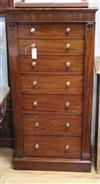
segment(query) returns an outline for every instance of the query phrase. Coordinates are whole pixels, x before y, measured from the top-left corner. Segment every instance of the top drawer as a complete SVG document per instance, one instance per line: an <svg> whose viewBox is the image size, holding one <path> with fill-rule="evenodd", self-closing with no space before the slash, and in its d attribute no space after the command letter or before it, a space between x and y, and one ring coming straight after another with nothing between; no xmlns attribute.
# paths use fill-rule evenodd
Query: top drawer
<svg viewBox="0 0 100 184"><path fill-rule="evenodd" d="M84 37L84 24L80 24L72 23L74 24L69 23L65 24L67 23L61 24L55 24L51 23L50 25L50 23L42 24L40 22L39 26L38 24L19 24L18 29L18 37L21 38L25 38L29 37L27 38L36 37L49 37L47 36L56 37L67 37L65 38L70 37Z"/></svg>

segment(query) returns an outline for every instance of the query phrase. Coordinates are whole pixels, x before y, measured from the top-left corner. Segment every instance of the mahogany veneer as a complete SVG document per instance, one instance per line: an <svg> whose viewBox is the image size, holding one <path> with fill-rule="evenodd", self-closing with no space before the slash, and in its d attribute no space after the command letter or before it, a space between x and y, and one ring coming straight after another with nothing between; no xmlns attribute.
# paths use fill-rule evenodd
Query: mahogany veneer
<svg viewBox="0 0 100 184"><path fill-rule="evenodd" d="M66 74L67 71L67 74L83 74L83 63L84 65L83 61L84 57L82 56L78 56L78 60L77 61L77 56L65 56L61 57L57 56L51 56L49 57L45 55L46 56L41 55L43 56L38 56L37 61L37 67L32 67L32 60L31 56L20 56L19 58L19 62L20 72L23 73L27 73L31 74L35 73L34 74L38 72L53 73L57 72L61 73ZM69 61L70 59L70 63L71 67L70 67L65 66L69 63L66 62ZM33 64L35 64L34 61Z"/></svg>
<svg viewBox="0 0 100 184"><path fill-rule="evenodd" d="M93 71L94 45L95 19L95 15L96 9L82 8L68 8L64 5L53 6L54 8L48 4L43 8L38 6L22 8L23 3L15 5L20 8L11 8L7 10L7 29L8 41L9 63L13 108L13 114L15 138L15 153L13 162L15 169L51 170L68 171L91 171L91 127L92 105L92 93ZM37 58L32 59L32 49L37 49Z"/></svg>

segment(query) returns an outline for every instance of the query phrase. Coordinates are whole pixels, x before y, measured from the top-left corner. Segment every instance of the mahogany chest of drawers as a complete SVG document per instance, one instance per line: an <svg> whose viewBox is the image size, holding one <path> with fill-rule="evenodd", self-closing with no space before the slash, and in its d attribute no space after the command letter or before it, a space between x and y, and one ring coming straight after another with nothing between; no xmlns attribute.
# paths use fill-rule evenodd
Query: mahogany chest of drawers
<svg viewBox="0 0 100 184"><path fill-rule="evenodd" d="M67 171L90 171L91 167L91 125L92 103L92 93L93 71L94 45L95 17L96 9L82 8L68 8L60 7L51 8L20 8L7 10L7 27L8 43L9 65L11 85L13 108L13 114L15 138L15 153L13 162L15 169L52 170Z"/></svg>

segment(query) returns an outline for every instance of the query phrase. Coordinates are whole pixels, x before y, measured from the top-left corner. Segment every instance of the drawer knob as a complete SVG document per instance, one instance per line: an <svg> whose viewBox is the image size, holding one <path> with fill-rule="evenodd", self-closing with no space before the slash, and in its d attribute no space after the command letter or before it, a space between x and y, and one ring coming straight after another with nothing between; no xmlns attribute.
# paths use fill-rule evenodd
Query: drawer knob
<svg viewBox="0 0 100 184"><path fill-rule="evenodd" d="M37 150L39 149L39 144L35 144L34 148Z"/></svg>
<svg viewBox="0 0 100 184"><path fill-rule="evenodd" d="M38 128L39 126L39 122L35 122L34 125L35 128Z"/></svg>
<svg viewBox="0 0 100 184"><path fill-rule="evenodd" d="M66 108L69 108L70 104L70 102L66 102L65 105Z"/></svg>
<svg viewBox="0 0 100 184"><path fill-rule="evenodd" d="M36 44L34 42L32 45L31 43L31 48L36 48Z"/></svg>
<svg viewBox="0 0 100 184"><path fill-rule="evenodd" d="M70 127L70 123L68 121L66 124L65 122L65 127L68 128Z"/></svg>
<svg viewBox="0 0 100 184"><path fill-rule="evenodd" d="M68 144L65 146L65 150L68 150L69 149L69 145Z"/></svg>
<svg viewBox="0 0 100 184"><path fill-rule="evenodd" d="M32 33L33 33L37 30L35 28L31 28L30 31Z"/></svg>
<svg viewBox="0 0 100 184"><path fill-rule="evenodd" d="M65 64L66 68L68 68L72 65L71 64L70 62L66 62Z"/></svg>
<svg viewBox="0 0 100 184"><path fill-rule="evenodd" d="M71 30L71 28L69 27L66 28L66 33L69 33Z"/></svg>
<svg viewBox="0 0 100 184"><path fill-rule="evenodd" d="M66 44L65 48L66 50L70 48L71 46L71 44L69 43L67 44Z"/></svg>
<svg viewBox="0 0 100 184"><path fill-rule="evenodd" d="M35 67L36 66L36 62L32 62L32 67Z"/></svg>
<svg viewBox="0 0 100 184"><path fill-rule="evenodd" d="M37 81L35 81L37 80L33 81L32 85L33 83L33 87L34 87L37 85Z"/></svg>
<svg viewBox="0 0 100 184"><path fill-rule="evenodd" d="M71 84L71 82L69 81L66 82L66 87L69 87Z"/></svg>
<svg viewBox="0 0 100 184"><path fill-rule="evenodd" d="M33 107L36 107L38 103L36 102L38 101L34 101L33 103Z"/></svg>

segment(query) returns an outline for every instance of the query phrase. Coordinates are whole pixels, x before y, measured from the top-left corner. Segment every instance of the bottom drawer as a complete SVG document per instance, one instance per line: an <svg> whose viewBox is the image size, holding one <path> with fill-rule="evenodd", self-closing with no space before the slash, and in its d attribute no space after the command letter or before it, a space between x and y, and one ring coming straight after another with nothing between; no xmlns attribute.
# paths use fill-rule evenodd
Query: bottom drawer
<svg viewBox="0 0 100 184"><path fill-rule="evenodd" d="M47 136L24 136L24 156L28 156L33 157L31 156L40 157L56 157L73 158L80 158L81 156L81 138L79 137L63 137L51 136L53 137Z"/></svg>

